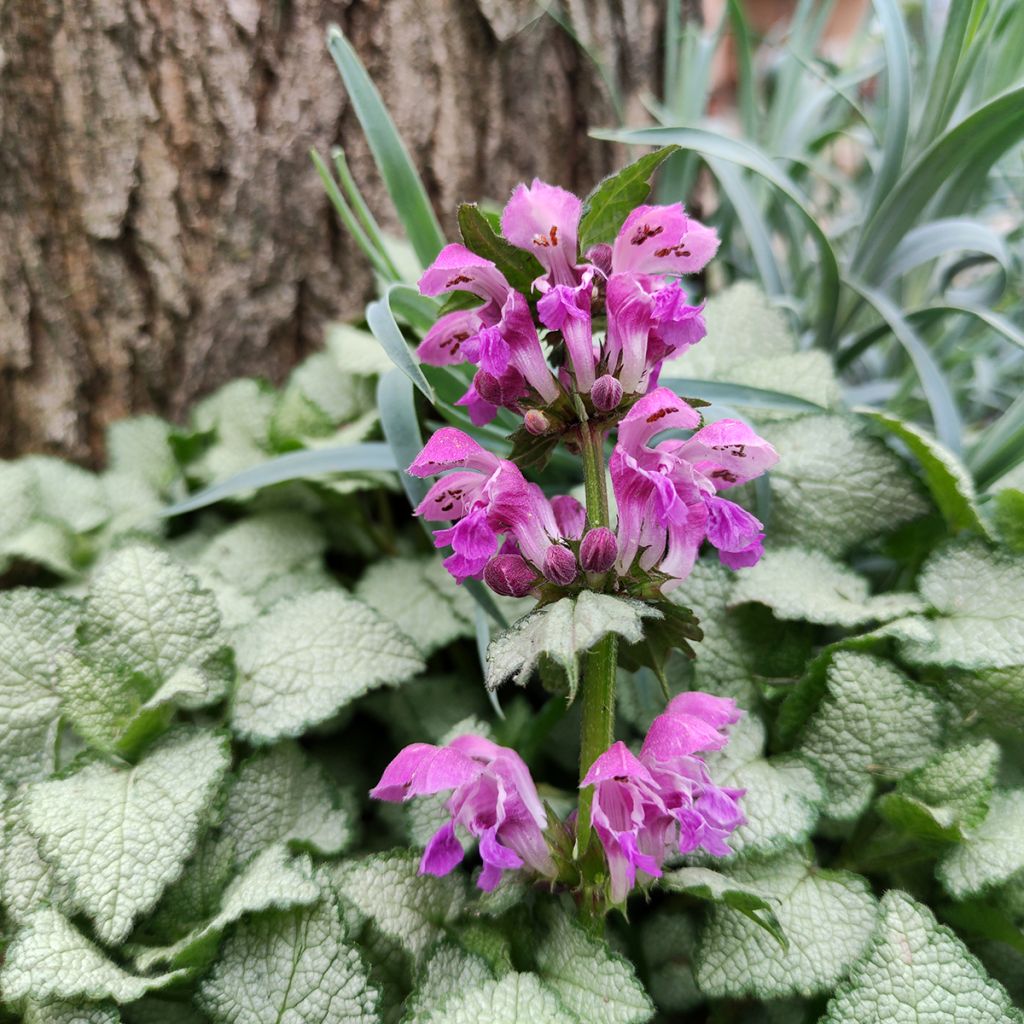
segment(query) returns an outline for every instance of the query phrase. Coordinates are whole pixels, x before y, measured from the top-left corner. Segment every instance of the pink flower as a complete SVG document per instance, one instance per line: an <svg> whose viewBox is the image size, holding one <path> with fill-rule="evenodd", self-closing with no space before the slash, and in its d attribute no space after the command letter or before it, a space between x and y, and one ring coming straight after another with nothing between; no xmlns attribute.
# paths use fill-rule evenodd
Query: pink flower
<svg viewBox="0 0 1024 1024"><path fill-rule="evenodd" d="M580 784L581 788L590 785L594 786L591 814L592 825L604 849L609 868L611 900L621 904L634 886L638 870L648 877L660 877L660 865L670 851L671 833L674 821L661 797L657 782L648 770L619 740L595 761Z"/></svg>
<svg viewBox="0 0 1024 1024"><path fill-rule="evenodd" d="M370 797L400 803L417 796L453 790L444 806L451 817L428 842L419 866L421 874L446 875L462 861L464 853L455 831L457 825L478 839L484 867L477 886L489 892L497 886L504 871L526 867L544 877L554 877L555 869L543 835L548 820L527 767L516 752L473 734L459 737L443 748L418 742L403 749L387 767Z"/></svg>
<svg viewBox="0 0 1024 1024"><path fill-rule="evenodd" d="M534 254L548 272L552 285L576 285L580 279L576 269L578 226L583 206L578 197L563 189L549 185L535 178L531 186L520 184L514 190L502 213L501 226L504 237L514 245Z"/></svg>
<svg viewBox="0 0 1024 1024"><path fill-rule="evenodd" d="M573 534L565 534L562 528L577 529L579 503L572 499L563 499L558 513L537 484L528 483L515 463L497 458L457 428L445 427L435 433L407 471L416 477L445 474L432 485L414 513L432 521L450 521L455 525L435 532L436 547L451 545L453 552L443 563L456 579L481 578L488 563L498 550L500 534L508 534L511 543L503 553L521 554L540 574L560 585L568 585L576 576L575 558L562 541Z"/></svg>
<svg viewBox="0 0 1024 1024"><path fill-rule="evenodd" d="M719 749L728 742L724 729L741 717L733 701L694 691L676 696L652 725L637 758L620 740L594 762L580 786L594 785L591 822L602 845L609 867L611 900L622 903L640 875L648 878L659 877L664 860L673 853L689 853L701 848L716 856L729 855L728 835L745 820L737 804L744 791L716 786L699 752Z"/></svg>
<svg viewBox="0 0 1024 1024"><path fill-rule="evenodd" d="M558 394L558 386L545 359L527 301L523 296L513 290L494 263L479 256L460 244L448 244L420 278L419 287L424 295L434 296L451 291L470 291L484 300L483 305L468 311L455 311L440 317L427 334L416 352L421 360L431 365L446 365L469 360L494 377L500 377L513 366L546 403L554 401ZM489 422L485 417L494 403L481 398L477 388L471 388L459 403L469 407L474 423Z"/></svg>
<svg viewBox="0 0 1024 1024"><path fill-rule="evenodd" d="M687 440L673 438L651 445L654 436L668 429L692 430L700 424L699 414L667 388L657 388L638 401L619 425L618 441L609 465L618 509L619 572L625 576L637 558L644 572L656 568L678 582L689 574L705 537L719 550L722 561L733 568L754 564L761 555L762 525L751 513L717 495L717 491L754 479L778 460L774 448L741 422L724 419L698 430Z"/></svg>
<svg viewBox="0 0 1024 1024"><path fill-rule="evenodd" d="M679 282L665 277L696 273L714 256L719 244L715 231L686 216L679 203L665 206L640 206L630 213L619 232L611 250L607 287L608 331L607 358L609 369L617 373L626 393L643 393L655 385L661 364L703 338L705 329L700 307L690 306Z"/></svg>

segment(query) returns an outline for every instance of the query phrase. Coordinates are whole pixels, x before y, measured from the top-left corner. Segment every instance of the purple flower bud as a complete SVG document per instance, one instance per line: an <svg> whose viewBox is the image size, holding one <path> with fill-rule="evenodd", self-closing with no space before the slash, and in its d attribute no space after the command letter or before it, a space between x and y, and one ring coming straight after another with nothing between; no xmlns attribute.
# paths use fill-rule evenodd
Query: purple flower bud
<svg viewBox="0 0 1024 1024"><path fill-rule="evenodd" d="M575 580L578 574L578 570L575 558L570 549L557 545L552 545L546 552L544 560L544 574L548 580L560 586L567 586Z"/></svg>
<svg viewBox="0 0 1024 1024"><path fill-rule="evenodd" d="M608 412L616 408L622 399L623 391L622 384L613 375L606 374L597 379L592 387L591 395L595 408L602 412Z"/></svg>
<svg viewBox="0 0 1024 1024"><path fill-rule="evenodd" d="M478 395L490 404L505 407L514 406L517 401L529 394L523 376L515 367L509 366L499 377L481 369L476 373L473 384Z"/></svg>
<svg viewBox="0 0 1024 1024"><path fill-rule="evenodd" d="M615 534L607 527L597 527L589 531L584 538L580 550L580 559L582 567L586 572L603 573L611 569L615 562L618 552Z"/></svg>
<svg viewBox="0 0 1024 1024"><path fill-rule="evenodd" d="M524 416L524 426L529 433L536 436L546 433L550 428L550 423L546 415L538 409L529 409Z"/></svg>
<svg viewBox="0 0 1024 1024"><path fill-rule="evenodd" d="M558 530L562 538L575 540L582 537L586 519L586 510L578 500L568 495L560 495L551 499L551 505L553 509Z"/></svg>
<svg viewBox="0 0 1024 1024"><path fill-rule="evenodd" d="M498 554L489 559L483 571L484 582L496 593L502 596L519 598L527 595L533 587L537 574L521 555L514 554Z"/></svg>

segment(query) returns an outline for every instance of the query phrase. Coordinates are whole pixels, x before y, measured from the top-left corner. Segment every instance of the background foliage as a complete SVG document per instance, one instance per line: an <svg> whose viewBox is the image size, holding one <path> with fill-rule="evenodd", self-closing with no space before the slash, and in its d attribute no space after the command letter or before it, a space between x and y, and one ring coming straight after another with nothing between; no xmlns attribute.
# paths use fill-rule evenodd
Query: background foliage
<svg viewBox="0 0 1024 1024"><path fill-rule="evenodd" d="M880 39L867 36L853 68L831 68L814 58L815 10L804 4L779 61L766 69L751 53L740 113L749 130L742 143L699 120L701 36L683 35L659 112L670 125L657 137L685 144L660 181L666 201L711 172L726 280L708 280L707 336L662 382L752 422L783 456L769 483L745 496L768 526L765 560L737 575L703 559L677 595L703 622L696 660L669 663L668 687L734 695L748 714L712 768L719 783L746 788L747 819L726 862L681 864L600 941L582 932L560 898L509 885L482 897L466 876L417 878L418 847L432 831L437 805L370 806L365 792L400 745L476 731L519 749L556 809L573 799L579 724L558 672L545 665L526 689L485 690L481 661L490 637L529 608L452 585L407 506L419 482L394 473L419 449L421 424L470 426L450 401L465 388L458 369L420 370L407 344L438 310L408 285L442 240L410 180L411 165L376 94L339 34L329 42L386 178L401 194L410 248L380 234L341 158L333 198L373 254L382 289L362 328L338 326L280 390L240 379L198 404L185 428L147 417L114 425L104 474L38 456L0 464L0 560L11 587L0 595L0 762L5 788L0 874L4 947L0 986L9 1015L32 1021L588 1021L698 1020L768 1022L919 1020L1019 1021L1024 973L1024 759L1024 512L1017 328L1019 223L1013 207L1019 149L1009 48L1023 29L1014 4L957 4L942 33L925 17L879 2ZM658 679L644 670L620 674L620 737L636 740L665 702ZM578 483L573 462L557 452L540 479L561 489ZM837 164L835 139L852 140L863 160ZM477 435L508 451L501 422ZM884 99L854 90L880 72Z"/></svg>

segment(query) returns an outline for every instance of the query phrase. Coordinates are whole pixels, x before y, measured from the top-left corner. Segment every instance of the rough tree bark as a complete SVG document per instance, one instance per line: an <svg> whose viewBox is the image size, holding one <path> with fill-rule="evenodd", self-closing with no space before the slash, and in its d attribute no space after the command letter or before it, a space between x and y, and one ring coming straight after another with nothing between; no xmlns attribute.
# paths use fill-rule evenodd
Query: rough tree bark
<svg viewBox="0 0 1024 1024"><path fill-rule="evenodd" d="M179 418L193 400L234 376L255 373L278 381L297 360L319 345L325 319L358 314L371 282L358 254L335 225L306 151L340 142L384 223L394 222L342 86L324 48L324 29L332 19L342 25L375 78L421 170L443 223L450 229L456 201L482 196L503 197L515 181L537 174L585 190L622 156L587 138L588 128L615 120L600 78L577 44L527 0L0 0L0 456L45 450L92 462L102 457L103 427L113 419L148 409ZM579 35L619 78L629 107L658 80L659 0L572 0L567 6Z"/></svg>

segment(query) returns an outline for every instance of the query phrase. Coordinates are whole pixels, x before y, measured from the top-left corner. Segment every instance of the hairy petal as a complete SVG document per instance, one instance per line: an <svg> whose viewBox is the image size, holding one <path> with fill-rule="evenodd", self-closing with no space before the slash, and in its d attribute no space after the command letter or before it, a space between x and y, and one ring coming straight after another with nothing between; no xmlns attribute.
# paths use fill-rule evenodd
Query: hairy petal
<svg viewBox="0 0 1024 1024"><path fill-rule="evenodd" d="M469 291L495 303L500 307L504 302L510 290L508 283L494 263L479 256L461 244L451 243L443 248L435 260L420 278L419 289L422 294L432 296L451 291Z"/></svg>
<svg viewBox="0 0 1024 1024"><path fill-rule="evenodd" d="M582 205L578 197L563 189L549 185L535 178L530 187L520 184L514 190L503 211L501 219L502 233L512 244L535 255L551 276L553 284L570 284L576 281L577 237Z"/></svg>

